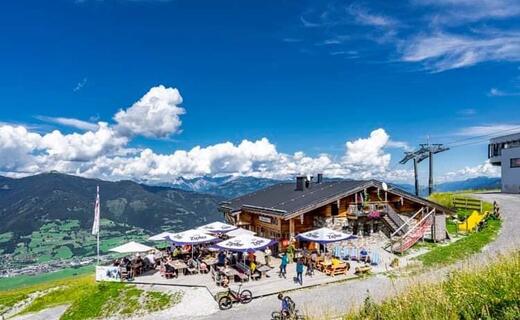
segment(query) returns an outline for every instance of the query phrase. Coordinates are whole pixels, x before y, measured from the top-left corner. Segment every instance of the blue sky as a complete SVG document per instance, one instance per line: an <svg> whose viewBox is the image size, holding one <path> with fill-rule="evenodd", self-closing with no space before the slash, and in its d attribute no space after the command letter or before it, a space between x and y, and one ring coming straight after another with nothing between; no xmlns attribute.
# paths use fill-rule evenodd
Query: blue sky
<svg viewBox="0 0 520 320"><path fill-rule="evenodd" d="M0 144L0 155L5 158L16 152L21 161L0 160L0 170L6 174L20 175L52 169L107 178L141 178L167 180L179 175L234 174L270 176L282 166L286 175L322 170L344 176L367 176L363 172L390 179L388 171L399 169L401 179L409 179L409 166L395 166L405 149L427 141L446 143L497 132L511 133L514 128L520 128L520 3L507 0L413 0L390 4L386 1L113 1L19 1L2 3L0 13L0 93L3 99L0 117L4 129L3 140L17 134L19 145ZM171 114L173 120L182 122L159 134L126 131L124 137L113 116L121 109L127 110L151 89L160 85L179 89L184 112ZM496 175L497 171L486 166L486 144L477 143L456 148L439 156L437 173L441 179L479 175ZM236 148L244 138L253 143L265 137L277 152L260 159L257 154L238 149L190 157L190 161L205 161L204 168L164 167L160 157L199 146L206 148L230 141ZM110 146L91 144L95 150L76 150L75 138L97 130L97 121L106 122L120 142ZM365 138L381 127L389 138L372 152L355 154L344 145ZM130 161L146 148L152 150L154 159L149 163L159 174L143 169L131 169ZM293 154L302 151L312 160L302 162ZM59 129L58 142L44 136ZM56 117L81 120L94 125L72 123ZM29 144L25 136L30 133L38 135ZM14 132L16 126L23 126L28 132ZM325 153L332 164L318 160ZM372 149L371 140L360 149ZM248 161L246 168L232 163ZM96 161L105 163L103 169L97 167ZM69 142L67 149L55 147ZM287 159L279 159L280 154L288 155Z"/></svg>

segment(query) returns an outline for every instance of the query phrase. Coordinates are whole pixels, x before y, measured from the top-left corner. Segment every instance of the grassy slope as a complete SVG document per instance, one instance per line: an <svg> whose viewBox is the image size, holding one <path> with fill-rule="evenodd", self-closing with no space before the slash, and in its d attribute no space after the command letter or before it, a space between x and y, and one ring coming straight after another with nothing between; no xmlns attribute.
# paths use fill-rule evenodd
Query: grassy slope
<svg viewBox="0 0 520 320"><path fill-rule="evenodd" d="M498 319L505 320L520 319L520 252L518 251L508 256L500 257L487 266L454 272L445 282L438 284L417 284L403 294L379 304L374 303L369 297L366 301L363 308L345 316L344 320L368 320L372 319L383 320L432 319Z"/></svg>
<svg viewBox="0 0 520 320"><path fill-rule="evenodd" d="M422 261L425 266L444 265L449 264L481 251L483 247L495 239L501 227L501 220L489 219L484 228L478 232L472 233L461 239L447 245L433 246L430 251L418 257L418 260ZM453 196L465 196L465 193L435 193L430 198L434 201L439 203L450 208ZM455 234L458 226L448 218L447 223L447 229L450 234ZM493 207L492 203L484 202L483 207L484 211L491 211ZM459 218L467 216L468 212L458 212Z"/></svg>
<svg viewBox="0 0 520 320"><path fill-rule="evenodd" d="M482 230L471 234L459 240L447 245L434 247L428 252L418 257L418 260L422 261L424 266L444 265L453 263L464 258L481 251L483 247L495 239L501 226L501 221L499 220L490 219Z"/></svg>
<svg viewBox="0 0 520 320"><path fill-rule="evenodd" d="M119 283L95 282L93 275L85 275L70 279L51 281L25 288L5 291L0 292L0 313L20 301L27 299L30 294L38 292L44 294L34 299L21 313L37 312L50 307L67 304L69 307L60 319L73 319L77 320L111 316L116 315L132 315L161 310L180 302L182 298L182 293L176 293L146 292L133 286Z"/></svg>
<svg viewBox="0 0 520 320"><path fill-rule="evenodd" d="M16 288L22 288L36 285L42 283L68 278L74 279L76 277L81 276L87 274L91 274L94 270L94 266L83 266L85 267L73 268L69 268L54 272L49 273L45 273L33 276L25 275L7 278L0 278L0 292L4 290L8 290Z"/></svg>

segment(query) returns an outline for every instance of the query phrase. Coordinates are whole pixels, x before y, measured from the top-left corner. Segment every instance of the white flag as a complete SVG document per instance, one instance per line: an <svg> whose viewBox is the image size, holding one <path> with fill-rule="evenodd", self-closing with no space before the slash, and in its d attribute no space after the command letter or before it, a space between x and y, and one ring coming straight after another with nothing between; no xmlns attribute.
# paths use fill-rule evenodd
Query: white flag
<svg viewBox="0 0 520 320"><path fill-rule="evenodd" d="M100 207L99 190L99 186L97 186L97 192L95 206L94 216L94 220L92 229L92 233L93 235L97 235L99 233L100 215Z"/></svg>

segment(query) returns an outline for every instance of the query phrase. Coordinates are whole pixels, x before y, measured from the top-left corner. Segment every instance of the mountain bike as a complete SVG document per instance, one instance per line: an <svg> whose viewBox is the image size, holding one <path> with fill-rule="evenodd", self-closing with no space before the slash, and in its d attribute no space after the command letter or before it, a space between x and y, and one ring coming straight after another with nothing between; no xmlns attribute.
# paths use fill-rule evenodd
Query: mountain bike
<svg viewBox="0 0 520 320"><path fill-rule="evenodd" d="M227 310L231 308L234 303L239 303L246 304L252 301L253 297L250 290L241 290L242 285L241 283L237 291L235 291L229 288L227 294L221 297L218 302L219 308L222 310Z"/></svg>

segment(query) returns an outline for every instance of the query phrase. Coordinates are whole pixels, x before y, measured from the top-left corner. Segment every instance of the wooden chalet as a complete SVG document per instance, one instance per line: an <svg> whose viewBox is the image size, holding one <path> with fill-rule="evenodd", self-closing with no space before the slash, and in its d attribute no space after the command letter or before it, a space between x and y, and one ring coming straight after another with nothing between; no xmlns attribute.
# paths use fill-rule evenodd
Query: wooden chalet
<svg viewBox="0 0 520 320"><path fill-rule="evenodd" d="M297 234L325 226L334 229L357 235L369 236L373 232L382 231L392 240L393 250L402 253L420 239L429 238L435 241L445 240L447 236L445 221L446 214L452 214L449 209L430 201L376 180L350 180L324 181L322 175L318 174L316 181L303 176L297 177L295 183L280 183L221 203L219 209L225 216L227 222L255 232L260 236L278 240L280 244L284 245Z"/></svg>

